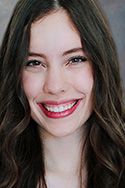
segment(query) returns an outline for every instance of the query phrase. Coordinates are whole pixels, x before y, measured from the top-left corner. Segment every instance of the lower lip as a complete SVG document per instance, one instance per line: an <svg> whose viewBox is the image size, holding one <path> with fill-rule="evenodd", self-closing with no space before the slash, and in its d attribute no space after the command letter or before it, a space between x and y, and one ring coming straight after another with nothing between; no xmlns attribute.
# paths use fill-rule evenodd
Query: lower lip
<svg viewBox="0 0 125 188"><path fill-rule="evenodd" d="M72 114L77 108L81 101L82 100L78 100L78 102L70 109L68 109L62 112L54 112L48 111L41 105L43 104L38 104L39 106L47 117L55 119L63 118L68 116Z"/></svg>

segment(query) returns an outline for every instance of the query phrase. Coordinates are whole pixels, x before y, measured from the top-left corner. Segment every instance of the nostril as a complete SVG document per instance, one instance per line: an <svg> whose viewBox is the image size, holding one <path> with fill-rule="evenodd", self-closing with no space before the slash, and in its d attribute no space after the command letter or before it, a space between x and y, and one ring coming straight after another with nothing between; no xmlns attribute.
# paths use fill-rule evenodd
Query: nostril
<svg viewBox="0 0 125 188"><path fill-rule="evenodd" d="M44 91L47 93L54 94L58 94L62 92L65 92L65 87L64 89L63 85L59 85L55 82L54 84L47 84L49 83L44 84Z"/></svg>

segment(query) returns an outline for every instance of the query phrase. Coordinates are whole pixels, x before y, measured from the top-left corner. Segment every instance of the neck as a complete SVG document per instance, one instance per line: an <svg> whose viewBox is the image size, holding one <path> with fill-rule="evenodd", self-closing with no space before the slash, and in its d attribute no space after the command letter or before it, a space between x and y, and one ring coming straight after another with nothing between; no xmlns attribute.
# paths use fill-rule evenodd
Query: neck
<svg viewBox="0 0 125 188"><path fill-rule="evenodd" d="M52 172L57 173L63 175L74 175L79 173L81 164L81 154L84 142L83 138L84 132L82 127L82 131L80 130L78 130L74 133L70 135L68 135L64 137L55 137L51 135L48 135L47 133L42 136L42 140L44 145L45 165L46 171L48 172Z"/></svg>

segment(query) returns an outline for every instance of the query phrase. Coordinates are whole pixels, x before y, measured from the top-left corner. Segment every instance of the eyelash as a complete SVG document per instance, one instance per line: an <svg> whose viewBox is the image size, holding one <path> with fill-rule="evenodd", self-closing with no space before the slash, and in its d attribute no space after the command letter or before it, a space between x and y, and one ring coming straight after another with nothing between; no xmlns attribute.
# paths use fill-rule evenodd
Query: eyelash
<svg viewBox="0 0 125 188"><path fill-rule="evenodd" d="M72 64L77 64L82 62L86 62L87 60L87 58L83 56L77 56L73 57L69 59L67 64L65 65ZM30 67L43 65L44 66L40 61L34 60L30 60L32 61L28 61L26 64L26 67L30 66Z"/></svg>
<svg viewBox="0 0 125 188"><path fill-rule="evenodd" d="M87 58L83 56L74 56L76 57L71 57L73 58L69 59L69 64L76 64L82 62L86 62L87 60ZM70 61L75 61L73 62Z"/></svg>
<svg viewBox="0 0 125 188"><path fill-rule="evenodd" d="M26 68L28 66L34 67L32 66L39 66L43 64L39 61L35 60L30 60L32 61L28 61L26 64Z"/></svg>

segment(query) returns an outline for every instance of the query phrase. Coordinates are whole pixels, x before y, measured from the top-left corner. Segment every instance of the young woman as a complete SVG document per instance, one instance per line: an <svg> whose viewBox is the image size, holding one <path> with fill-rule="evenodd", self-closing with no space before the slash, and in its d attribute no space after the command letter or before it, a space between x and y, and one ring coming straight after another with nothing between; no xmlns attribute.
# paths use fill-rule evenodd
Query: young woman
<svg viewBox="0 0 125 188"><path fill-rule="evenodd" d="M122 98L122 90L117 57L115 46L110 31L108 24L99 4L94 0L35 0L20 0L17 4L6 31L0 51L0 188L124 188L124 177L124 112Z"/></svg>

